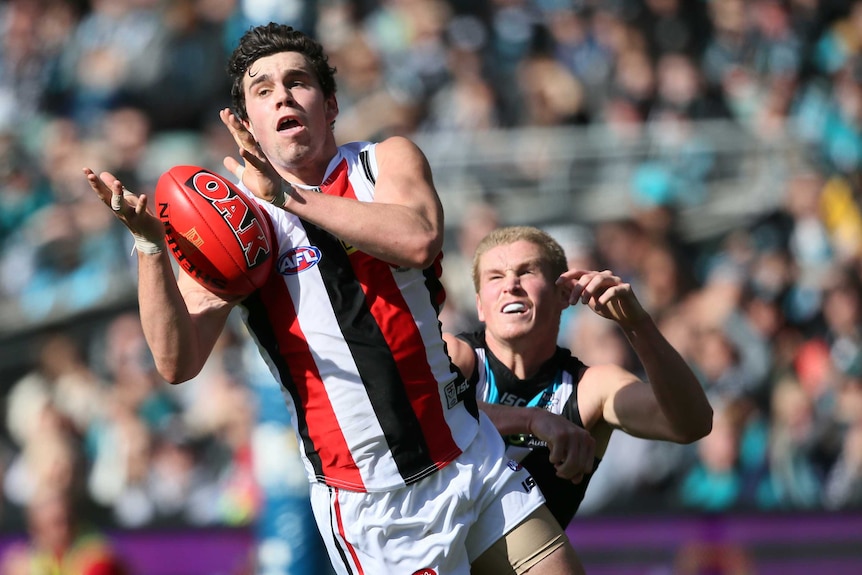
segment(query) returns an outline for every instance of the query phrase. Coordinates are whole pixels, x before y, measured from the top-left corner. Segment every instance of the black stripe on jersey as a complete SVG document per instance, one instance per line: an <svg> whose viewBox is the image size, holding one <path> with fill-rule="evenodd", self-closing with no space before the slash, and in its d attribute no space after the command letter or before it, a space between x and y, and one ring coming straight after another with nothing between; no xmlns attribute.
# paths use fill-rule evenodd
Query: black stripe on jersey
<svg viewBox="0 0 862 575"><path fill-rule="evenodd" d="M367 304L364 292L354 273L347 254L339 241L331 234L303 220L309 240L325 254L317 263L338 323L355 362L369 398L399 472L406 482L418 480L434 467L420 424L411 405L395 362L387 343Z"/></svg>
<svg viewBox="0 0 862 575"><path fill-rule="evenodd" d="M368 150L364 150L359 153L359 158L363 168L366 177L372 185L376 183L373 173L372 169L369 162L369 154Z"/></svg>
<svg viewBox="0 0 862 575"><path fill-rule="evenodd" d="M446 296L445 288L440 280L440 276L442 271L440 268L442 256L438 256L434 264L428 267L423 270L424 282L426 288L430 296L430 300L432 305L438 314L441 310L445 302Z"/></svg>
<svg viewBox="0 0 862 575"><path fill-rule="evenodd" d="M292 379L289 368L278 349L277 340L270 317L258 291L256 291L239 304L246 308L248 312L248 327L255 335L260 346L264 348L268 356L273 363L279 375L280 383L292 396L297 415L297 425L303 444L305 453L317 477L321 477L323 473L323 467L316 448L309 437L305 414L301 399L297 393L296 386Z"/></svg>
<svg viewBox="0 0 862 575"><path fill-rule="evenodd" d="M425 285L430 295L430 300L432 305L439 313L445 300L445 289L434 266L430 266L423 271L425 281ZM479 416L478 402L476 398L475 389L476 381L468 382L471 392L463 395L459 397L470 414L478 420ZM459 374L455 384L457 385L468 379L470 374L461 374L457 367L450 362L450 369L452 373ZM442 333L442 325L438 320L438 327ZM439 265L439 260L433 265Z"/></svg>
<svg viewBox="0 0 862 575"><path fill-rule="evenodd" d="M562 358L563 369L572 375L573 392L563 406L561 413L563 416L582 428L585 428L579 409L577 398L577 394L578 386L587 368L587 366L574 356L571 356L569 351L564 348L562 353L558 350L558 355Z"/></svg>

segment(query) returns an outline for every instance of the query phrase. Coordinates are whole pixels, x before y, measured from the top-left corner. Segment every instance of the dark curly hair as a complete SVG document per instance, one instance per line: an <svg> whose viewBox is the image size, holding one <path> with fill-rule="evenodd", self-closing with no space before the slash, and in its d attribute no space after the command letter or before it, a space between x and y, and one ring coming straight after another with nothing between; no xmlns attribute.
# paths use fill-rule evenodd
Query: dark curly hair
<svg viewBox="0 0 862 575"><path fill-rule="evenodd" d="M327 98L336 92L335 74L336 68L329 66L328 59L321 44L304 33L289 26L271 22L266 25L257 26L250 29L243 35L228 61L228 73L232 81L231 94L233 109L241 119L247 120L247 112L243 87L243 78L250 66L260 58L283 52L295 52L303 54L311 65L324 93Z"/></svg>

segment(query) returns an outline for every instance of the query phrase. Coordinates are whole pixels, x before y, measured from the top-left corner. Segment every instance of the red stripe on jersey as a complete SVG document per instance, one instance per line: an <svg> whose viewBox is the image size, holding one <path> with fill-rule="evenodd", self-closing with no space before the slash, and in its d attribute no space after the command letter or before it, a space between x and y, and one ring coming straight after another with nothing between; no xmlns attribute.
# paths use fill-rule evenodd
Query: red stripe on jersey
<svg viewBox="0 0 862 575"><path fill-rule="evenodd" d="M390 265L361 251L355 251L349 255L356 277L363 289L368 306L391 350L400 375L405 385L405 392L420 424L429 450L428 456L439 468L448 463L461 451L450 433L440 433L448 428L440 398L439 385L428 363L427 350L419 332L416 322L393 276ZM329 180L339 182L333 188L345 190L343 197L356 198L351 183L338 181L347 178L346 163L335 170L338 175Z"/></svg>
<svg viewBox="0 0 862 575"><path fill-rule="evenodd" d="M357 570L360 575L364 575L364 571L359 561L355 548L346 538L342 519L341 515L340 504L338 497L339 492L337 488L333 488L333 507L335 512L337 528L339 534L346 548L349 552L353 560Z"/></svg>
<svg viewBox="0 0 862 575"><path fill-rule="evenodd" d="M354 486L357 491L364 491L364 483L344 437L306 340L299 324L290 293L282 281L272 282L280 287L268 293L267 304L271 317L284 318L283 324L273 326L278 339L278 344L289 370L301 408L298 414L306 420L300 423L300 430L304 429L320 460L323 474L327 479Z"/></svg>

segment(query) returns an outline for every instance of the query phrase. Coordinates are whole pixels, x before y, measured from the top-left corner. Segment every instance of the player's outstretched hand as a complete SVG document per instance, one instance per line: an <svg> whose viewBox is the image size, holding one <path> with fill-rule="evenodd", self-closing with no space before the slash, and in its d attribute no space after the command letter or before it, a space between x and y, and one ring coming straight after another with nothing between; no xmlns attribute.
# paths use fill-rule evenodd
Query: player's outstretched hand
<svg viewBox="0 0 862 575"><path fill-rule="evenodd" d="M243 164L230 156L224 158L223 165L232 173L254 194L265 201L281 206L285 200L285 193L289 188L263 153L255 138L246 128L230 108L224 108L219 113L220 118L232 135L238 147L238 152Z"/></svg>
<svg viewBox="0 0 862 575"><path fill-rule="evenodd" d="M148 199L145 194L137 195L123 187L122 183L115 176L108 172L103 172L97 176L91 169L85 167L83 171L90 186L104 204L111 208L116 217L125 224L135 238L138 249L151 244L151 253L158 248L163 248L165 232L164 225L152 212L147 209Z"/></svg>
<svg viewBox="0 0 862 575"><path fill-rule="evenodd" d="M595 440L587 430L573 423L564 417L538 408L531 419L529 428L532 435L546 442L550 451L549 460L555 466L557 476L578 483L583 480L584 475L592 471L595 455Z"/></svg>
<svg viewBox="0 0 862 575"><path fill-rule="evenodd" d="M631 285L609 271L567 270L557 281L557 285L566 285L571 290L569 298L570 305L574 305L579 302L589 306L598 315L617 322L623 327L631 327L647 317L647 313L639 302L632 289Z"/></svg>

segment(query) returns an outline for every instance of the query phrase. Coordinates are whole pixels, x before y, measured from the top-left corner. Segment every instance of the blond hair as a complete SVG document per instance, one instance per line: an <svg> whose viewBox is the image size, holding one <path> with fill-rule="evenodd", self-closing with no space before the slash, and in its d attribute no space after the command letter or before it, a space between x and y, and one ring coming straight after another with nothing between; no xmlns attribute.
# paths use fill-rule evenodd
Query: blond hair
<svg viewBox="0 0 862 575"><path fill-rule="evenodd" d="M549 234L535 227L529 226L510 226L497 228L484 237L477 246L473 259L472 270L472 277L475 290L478 294L480 283L480 273L479 266L481 259L485 253L495 247L508 245L520 241L525 241L533 244L539 248L542 261L551 277L555 279L567 270L568 266L566 254L560 244Z"/></svg>

